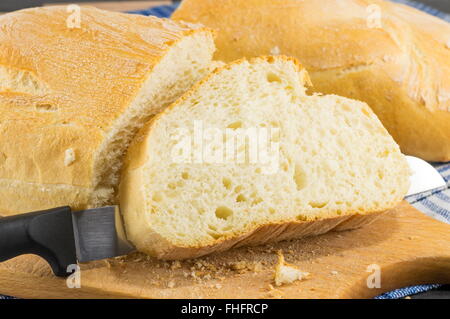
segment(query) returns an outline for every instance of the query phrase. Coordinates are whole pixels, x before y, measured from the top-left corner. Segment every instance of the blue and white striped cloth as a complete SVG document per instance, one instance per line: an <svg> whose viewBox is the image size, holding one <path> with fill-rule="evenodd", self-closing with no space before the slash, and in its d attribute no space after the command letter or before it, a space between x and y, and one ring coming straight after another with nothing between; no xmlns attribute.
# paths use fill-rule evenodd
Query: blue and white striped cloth
<svg viewBox="0 0 450 319"><path fill-rule="evenodd" d="M408 5L432 15L440 18L446 21L450 22L450 14L445 13L439 10L429 6L420 2L409 0L390 0L390 1L404 4Z"/></svg>
<svg viewBox="0 0 450 319"><path fill-rule="evenodd" d="M432 191L410 196L407 197L408 202L421 211L434 218L447 223L450 223L450 163L435 163L433 165L445 180L447 187L439 190Z"/></svg>
<svg viewBox="0 0 450 319"><path fill-rule="evenodd" d="M142 10L128 11L128 13L140 14L143 15L150 16L150 15L162 18L169 18L176 9L178 7L179 3L174 3L169 5L164 5L148 8L150 9Z"/></svg>
<svg viewBox="0 0 450 319"><path fill-rule="evenodd" d="M404 4L409 5L423 11L447 21L450 22L450 14L445 13L439 10L424 4L416 1L406 0L390 0L390 1ZM151 15L159 17L169 17L175 10L178 6L178 3L174 3L174 4L158 6L145 10L130 11L129 13L133 13L145 15Z"/></svg>

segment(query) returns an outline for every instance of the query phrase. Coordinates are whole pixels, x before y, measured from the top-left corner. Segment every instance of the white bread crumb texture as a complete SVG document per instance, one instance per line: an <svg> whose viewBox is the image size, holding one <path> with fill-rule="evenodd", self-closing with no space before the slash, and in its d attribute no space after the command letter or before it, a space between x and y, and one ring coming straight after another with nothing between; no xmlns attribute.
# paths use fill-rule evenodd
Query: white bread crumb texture
<svg viewBox="0 0 450 319"><path fill-rule="evenodd" d="M310 277L310 273L302 271L294 265L286 263L283 253L280 250L278 253L278 262L275 267L275 271L274 280L276 286L280 286L286 284L290 284L296 281L304 280Z"/></svg>

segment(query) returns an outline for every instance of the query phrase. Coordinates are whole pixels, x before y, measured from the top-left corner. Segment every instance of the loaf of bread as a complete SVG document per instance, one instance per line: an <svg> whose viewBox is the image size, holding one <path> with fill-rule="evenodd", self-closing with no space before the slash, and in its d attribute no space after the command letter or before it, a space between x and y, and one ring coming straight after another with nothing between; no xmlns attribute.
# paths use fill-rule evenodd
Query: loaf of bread
<svg viewBox="0 0 450 319"><path fill-rule="evenodd" d="M174 19L200 23L218 30L216 58L226 61L269 54L281 54L297 57L310 73L314 91L337 94L367 102L406 154L414 155L430 161L450 161L450 24L407 6L379 0L188 0L184 0L173 16Z"/></svg>
<svg viewBox="0 0 450 319"><path fill-rule="evenodd" d="M82 6L78 18L72 15L79 13L75 10L67 10L66 5L24 10L0 16L0 214L7 215L64 205L79 209L113 202L123 155L130 140L150 117L175 100L206 73L214 51L213 33L205 28L158 18L109 12Z"/></svg>
<svg viewBox="0 0 450 319"><path fill-rule="evenodd" d="M355 228L373 219L380 213L395 206L402 200L409 187L409 167L398 146L372 111L365 103L334 95L307 95L305 85L309 81L307 73L294 58L278 56L241 60L217 69L143 127L131 144L125 159L119 191L121 207L128 237L139 250L162 259L179 259L195 257L237 246L257 244L319 234L329 231Z"/></svg>

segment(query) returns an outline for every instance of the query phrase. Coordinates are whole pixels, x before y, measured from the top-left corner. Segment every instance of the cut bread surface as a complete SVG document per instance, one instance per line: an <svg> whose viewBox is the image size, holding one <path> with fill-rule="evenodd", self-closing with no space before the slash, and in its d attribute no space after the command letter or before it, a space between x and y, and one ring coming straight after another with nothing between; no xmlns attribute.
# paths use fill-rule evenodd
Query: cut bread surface
<svg viewBox="0 0 450 319"><path fill-rule="evenodd" d="M391 208L401 201L409 186L407 164L397 145L368 106L364 103L333 95L307 95L304 90L308 80L307 74L294 59L279 56L237 61L215 71L176 102L156 117L141 130L129 149L120 187L120 201L128 236L140 250L160 258L173 259L195 257L248 242L252 244L298 237L327 231L355 216L368 216ZM253 157L255 136L250 132L257 132L257 157ZM234 136L234 152L226 152ZM239 144L240 133L245 135Z"/></svg>
<svg viewBox="0 0 450 319"><path fill-rule="evenodd" d="M97 153L95 167L94 188L89 205L95 207L116 202L115 193L119 180L119 175L123 156L132 138L148 119L162 110L179 97L204 76L210 72L209 66L214 48L212 37L208 32L197 32L183 38L170 48L166 54L153 69L151 74L144 83L140 91L133 102L117 121L115 126L105 140Z"/></svg>

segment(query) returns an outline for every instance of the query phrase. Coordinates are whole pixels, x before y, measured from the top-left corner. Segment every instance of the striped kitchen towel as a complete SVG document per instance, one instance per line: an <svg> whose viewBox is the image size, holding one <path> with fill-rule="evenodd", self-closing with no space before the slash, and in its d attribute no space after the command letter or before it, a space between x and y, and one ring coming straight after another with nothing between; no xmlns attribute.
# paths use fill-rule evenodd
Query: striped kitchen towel
<svg viewBox="0 0 450 319"><path fill-rule="evenodd" d="M450 14L445 13L439 10L417 1L409 0L390 0L390 1L408 5L416 8L427 13L440 18L449 22L450 22ZM154 7L144 10L131 11L128 13L133 13L145 15L151 15L159 17L170 17L171 15L179 5L179 2L174 2L173 4Z"/></svg>
<svg viewBox="0 0 450 319"><path fill-rule="evenodd" d="M408 5L432 15L440 18L448 22L450 22L450 14L445 13L439 10L422 3L417 1L407 0L390 0L390 1Z"/></svg>
<svg viewBox="0 0 450 319"><path fill-rule="evenodd" d="M180 3L176 2L172 3L174 4L167 5L163 5L149 8L149 9L142 10L128 11L128 13L131 13L144 15L149 16L149 15L156 16L162 18L169 18L176 9Z"/></svg>
<svg viewBox="0 0 450 319"><path fill-rule="evenodd" d="M447 223L450 223L450 163L435 163L433 165L441 175L444 179L447 184L445 188L423 193L415 195L409 196L406 199L408 202L419 210L434 218Z"/></svg>

